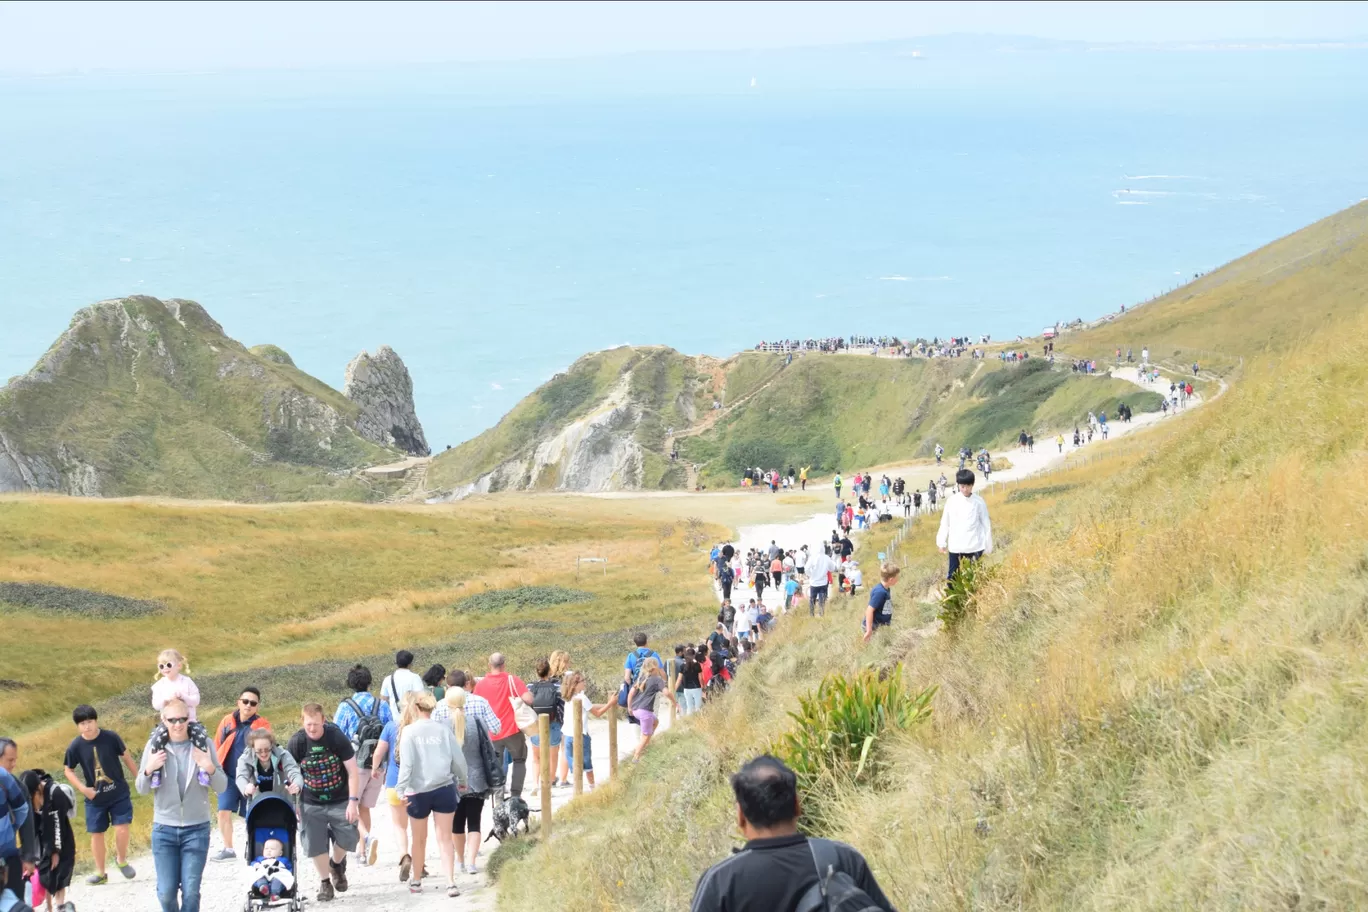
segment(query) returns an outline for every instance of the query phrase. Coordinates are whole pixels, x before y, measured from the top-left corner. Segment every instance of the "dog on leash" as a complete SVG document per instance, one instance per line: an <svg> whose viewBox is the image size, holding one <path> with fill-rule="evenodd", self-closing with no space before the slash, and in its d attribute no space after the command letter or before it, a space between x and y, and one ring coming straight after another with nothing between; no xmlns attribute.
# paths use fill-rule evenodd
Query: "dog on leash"
<svg viewBox="0 0 1368 912"><path fill-rule="evenodd" d="M520 823L524 833L530 832L529 818L530 809L527 803L519 796L509 796L504 801L494 804L492 811L493 826L485 841L495 839L501 842L506 839L517 835Z"/></svg>

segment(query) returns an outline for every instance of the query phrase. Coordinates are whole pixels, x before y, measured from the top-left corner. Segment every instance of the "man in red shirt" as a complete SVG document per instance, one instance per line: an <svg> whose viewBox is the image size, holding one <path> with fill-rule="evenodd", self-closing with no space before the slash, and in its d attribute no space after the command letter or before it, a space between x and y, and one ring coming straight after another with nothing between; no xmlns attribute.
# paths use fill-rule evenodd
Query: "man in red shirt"
<svg viewBox="0 0 1368 912"><path fill-rule="evenodd" d="M493 739L495 746L508 752L512 765L509 794L520 797L525 782L527 750L526 737L517 725L511 699L514 695L530 706L532 702L531 692L523 681L505 671L505 657L500 653L494 653L489 658L489 673L478 681L473 692L488 702L500 721L500 734Z"/></svg>

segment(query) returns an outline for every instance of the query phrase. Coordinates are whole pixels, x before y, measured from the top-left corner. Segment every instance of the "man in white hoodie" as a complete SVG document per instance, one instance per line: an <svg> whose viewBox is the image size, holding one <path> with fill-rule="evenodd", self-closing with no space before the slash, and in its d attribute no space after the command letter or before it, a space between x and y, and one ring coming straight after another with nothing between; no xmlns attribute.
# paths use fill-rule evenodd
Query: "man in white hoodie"
<svg viewBox="0 0 1368 912"><path fill-rule="evenodd" d="M954 577L962 560L976 560L993 550L991 526L986 504L982 498L973 492L975 476L972 470L962 469L957 472L956 480L959 493L946 498L937 537L937 545L941 553L949 555L947 579Z"/></svg>

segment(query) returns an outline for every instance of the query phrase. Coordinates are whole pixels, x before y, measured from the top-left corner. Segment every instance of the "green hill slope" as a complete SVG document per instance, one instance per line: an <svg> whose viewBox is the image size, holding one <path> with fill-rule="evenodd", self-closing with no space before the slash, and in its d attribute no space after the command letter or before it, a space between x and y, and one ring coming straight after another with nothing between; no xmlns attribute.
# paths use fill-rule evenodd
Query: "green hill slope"
<svg viewBox="0 0 1368 912"><path fill-rule="evenodd" d="M850 355L810 354L791 361L777 354L745 353L724 361L683 355L671 349L625 347L586 356L518 404L496 427L435 459L428 474L429 487L441 491L483 492L510 489L612 490L683 487L687 465L699 465L699 480L710 487L734 485L744 468L812 465L820 473L930 455L938 441L953 452L962 445L999 447L1026 428L1040 436L1080 423L1089 411L1113 413L1122 400L1141 413L1158 407L1159 397L1126 381L1076 375L1039 361L1011 366L991 359L895 359ZM671 461L668 450L673 443L680 459Z"/></svg>
<svg viewBox="0 0 1368 912"><path fill-rule="evenodd" d="M1337 316L1319 331L1266 355L1247 355L1243 375L1223 397L1184 419L1109 445L1112 458L988 497L999 547L962 627L952 633L934 626L936 606L921 600L943 572L931 521L916 525L898 553L907 566L894 593L896 627L862 649L847 620L793 618L743 671L729 694L654 742L645 759L569 814L555 846L502 852L501 904L664 911L685 906L700 873L735 847L735 805L725 776L747 758L772 747L798 724L788 715L825 677L869 669L903 676L911 688L937 687L929 723L879 732L868 758L830 759L803 803L822 812L808 824L863 851L894 906L903 910L1368 908L1362 854L1368 823L1368 487L1363 458L1368 442L1368 313L1351 272L1343 284L1327 283L1317 254L1268 289L1306 309L1337 299ZM889 533L873 533L860 543L865 557L889 548ZM1253 314L1270 312L1253 292L1244 302ZM642 856L641 845L669 845L668 853ZM564 885L551 897L538 888L547 881ZM1225 347L1221 336L1197 336L1203 342ZM1170 344L1189 344L1176 326Z"/></svg>
<svg viewBox="0 0 1368 912"><path fill-rule="evenodd" d="M219 325L195 302L132 297L86 307L31 372L0 389L0 491L48 490L87 495L160 495L241 500L368 499L380 494L373 485L351 474L355 467L398 459L398 453L360 438L354 429L358 408L338 392L294 367L287 354L271 345L251 351L225 335Z"/></svg>
<svg viewBox="0 0 1368 912"><path fill-rule="evenodd" d="M1159 397L1130 383L1101 376L1081 376L1038 359L1010 365L993 360L953 359L891 359L852 355L810 355L793 361L714 428L680 442L681 456L687 460L704 463L703 478L715 485L731 485L746 466L767 468L812 465L817 471L854 470L899 460L930 456L938 442L953 453L962 445L996 448L1010 442L1024 429L1041 436L1083 421L1088 411L1113 413L1123 400L1140 413L1158 408ZM736 359L744 364L753 356L743 355Z"/></svg>

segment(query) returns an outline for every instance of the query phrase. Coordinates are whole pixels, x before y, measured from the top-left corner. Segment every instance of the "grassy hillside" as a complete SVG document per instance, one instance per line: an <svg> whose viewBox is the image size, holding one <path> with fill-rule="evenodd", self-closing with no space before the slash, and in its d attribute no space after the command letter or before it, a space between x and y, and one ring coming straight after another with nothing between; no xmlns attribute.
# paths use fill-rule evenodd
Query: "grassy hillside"
<svg viewBox="0 0 1368 912"><path fill-rule="evenodd" d="M1065 336L1059 346L1077 355L1111 359L1116 348L1133 348L1137 359L1143 346L1149 346L1154 357L1181 365L1197 360L1218 368L1228 367L1238 357L1305 347L1310 336L1323 326L1359 312L1368 298L1368 202L1362 202L1253 252L1118 319L1086 331Z"/></svg>
<svg viewBox="0 0 1368 912"><path fill-rule="evenodd" d="M252 352L228 337L198 304L134 297L87 307L30 373L0 390L0 432L28 464L51 469L58 490L108 496L146 494L239 500L369 499L384 493L349 472L355 467L393 460L397 454L358 437L352 429L357 407L339 393L294 367L286 353L269 345Z"/></svg>
<svg viewBox="0 0 1368 912"><path fill-rule="evenodd" d="M501 908L523 908L547 879L568 886L538 903L553 909L673 910L686 904L700 872L736 845L727 773L793 728L788 715L826 674L900 667L910 687L937 687L929 723L880 735L865 773L837 764L832 788L805 797L823 810L821 833L858 846L898 909L991 909L1358 908L1368 905L1361 847L1368 834L1368 551L1368 488L1362 455L1368 447L1368 314L1353 288L1322 287L1317 265L1308 262L1304 279L1340 302L1341 319L1276 356L1248 357L1242 378L1221 399L1183 420L1107 445L1114 457L989 496L999 546L967 620L955 634L931 627L937 608L920 600L942 571L931 522L920 524L901 548L907 567L894 594L897 627L866 649L858 646L853 610L838 608L827 622L796 618L745 672L729 696L664 736L644 762L570 811L553 850L539 847L501 872ZM861 542L866 559L889 546L886 533ZM641 845L670 845L670 852L641 854Z"/></svg>
<svg viewBox="0 0 1368 912"><path fill-rule="evenodd" d="M1140 413L1158 408L1159 397L1125 381L1075 375L1063 368L1053 369L1043 360L1014 365L968 359L879 359L854 355L808 355L781 369L765 386L709 432L680 441L682 458L705 464L702 478L712 486L732 486L743 467L760 465L765 468L812 465L816 471L854 470L893 461L930 455L938 441L951 453L963 445L996 448L1011 441L1025 428L1040 436L1082 422L1089 411L1114 413L1117 404L1124 400Z"/></svg>
<svg viewBox="0 0 1368 912"><path fill-rule="evenodd" d="M685 485L684 463L700 464L700 480L710 487L732 487L745 467L813 466L816 472L854 469L930 454L938 441L952 452L962 445L997 447L1012 441L1023 428L1042 436L1080 424L1089 411L1113 413L1122 400L1139 412L1157 409L1160 397L1121 380L1080 376L1035 361L1020 366L968 359L879 359L854 355L810 355L788 362L777 354L744 353L722 363L685 356L666 348L620 348L587 356L522 401L494 428L434 460L427 481L433 490L452 490L514 460L521 460L574 422L602 417L614 402L632 414L620 413L606 429L639 445L644 452L643 489L676 488ZM520 464L514 474L515 487L554 487L555 473L546 470L534 481ZM680 461L668 460L669 428L675 428ZM591 437L580 444L580 454L595 448ZM710 409L715 400L727 404L721 413Z"/></svg>

